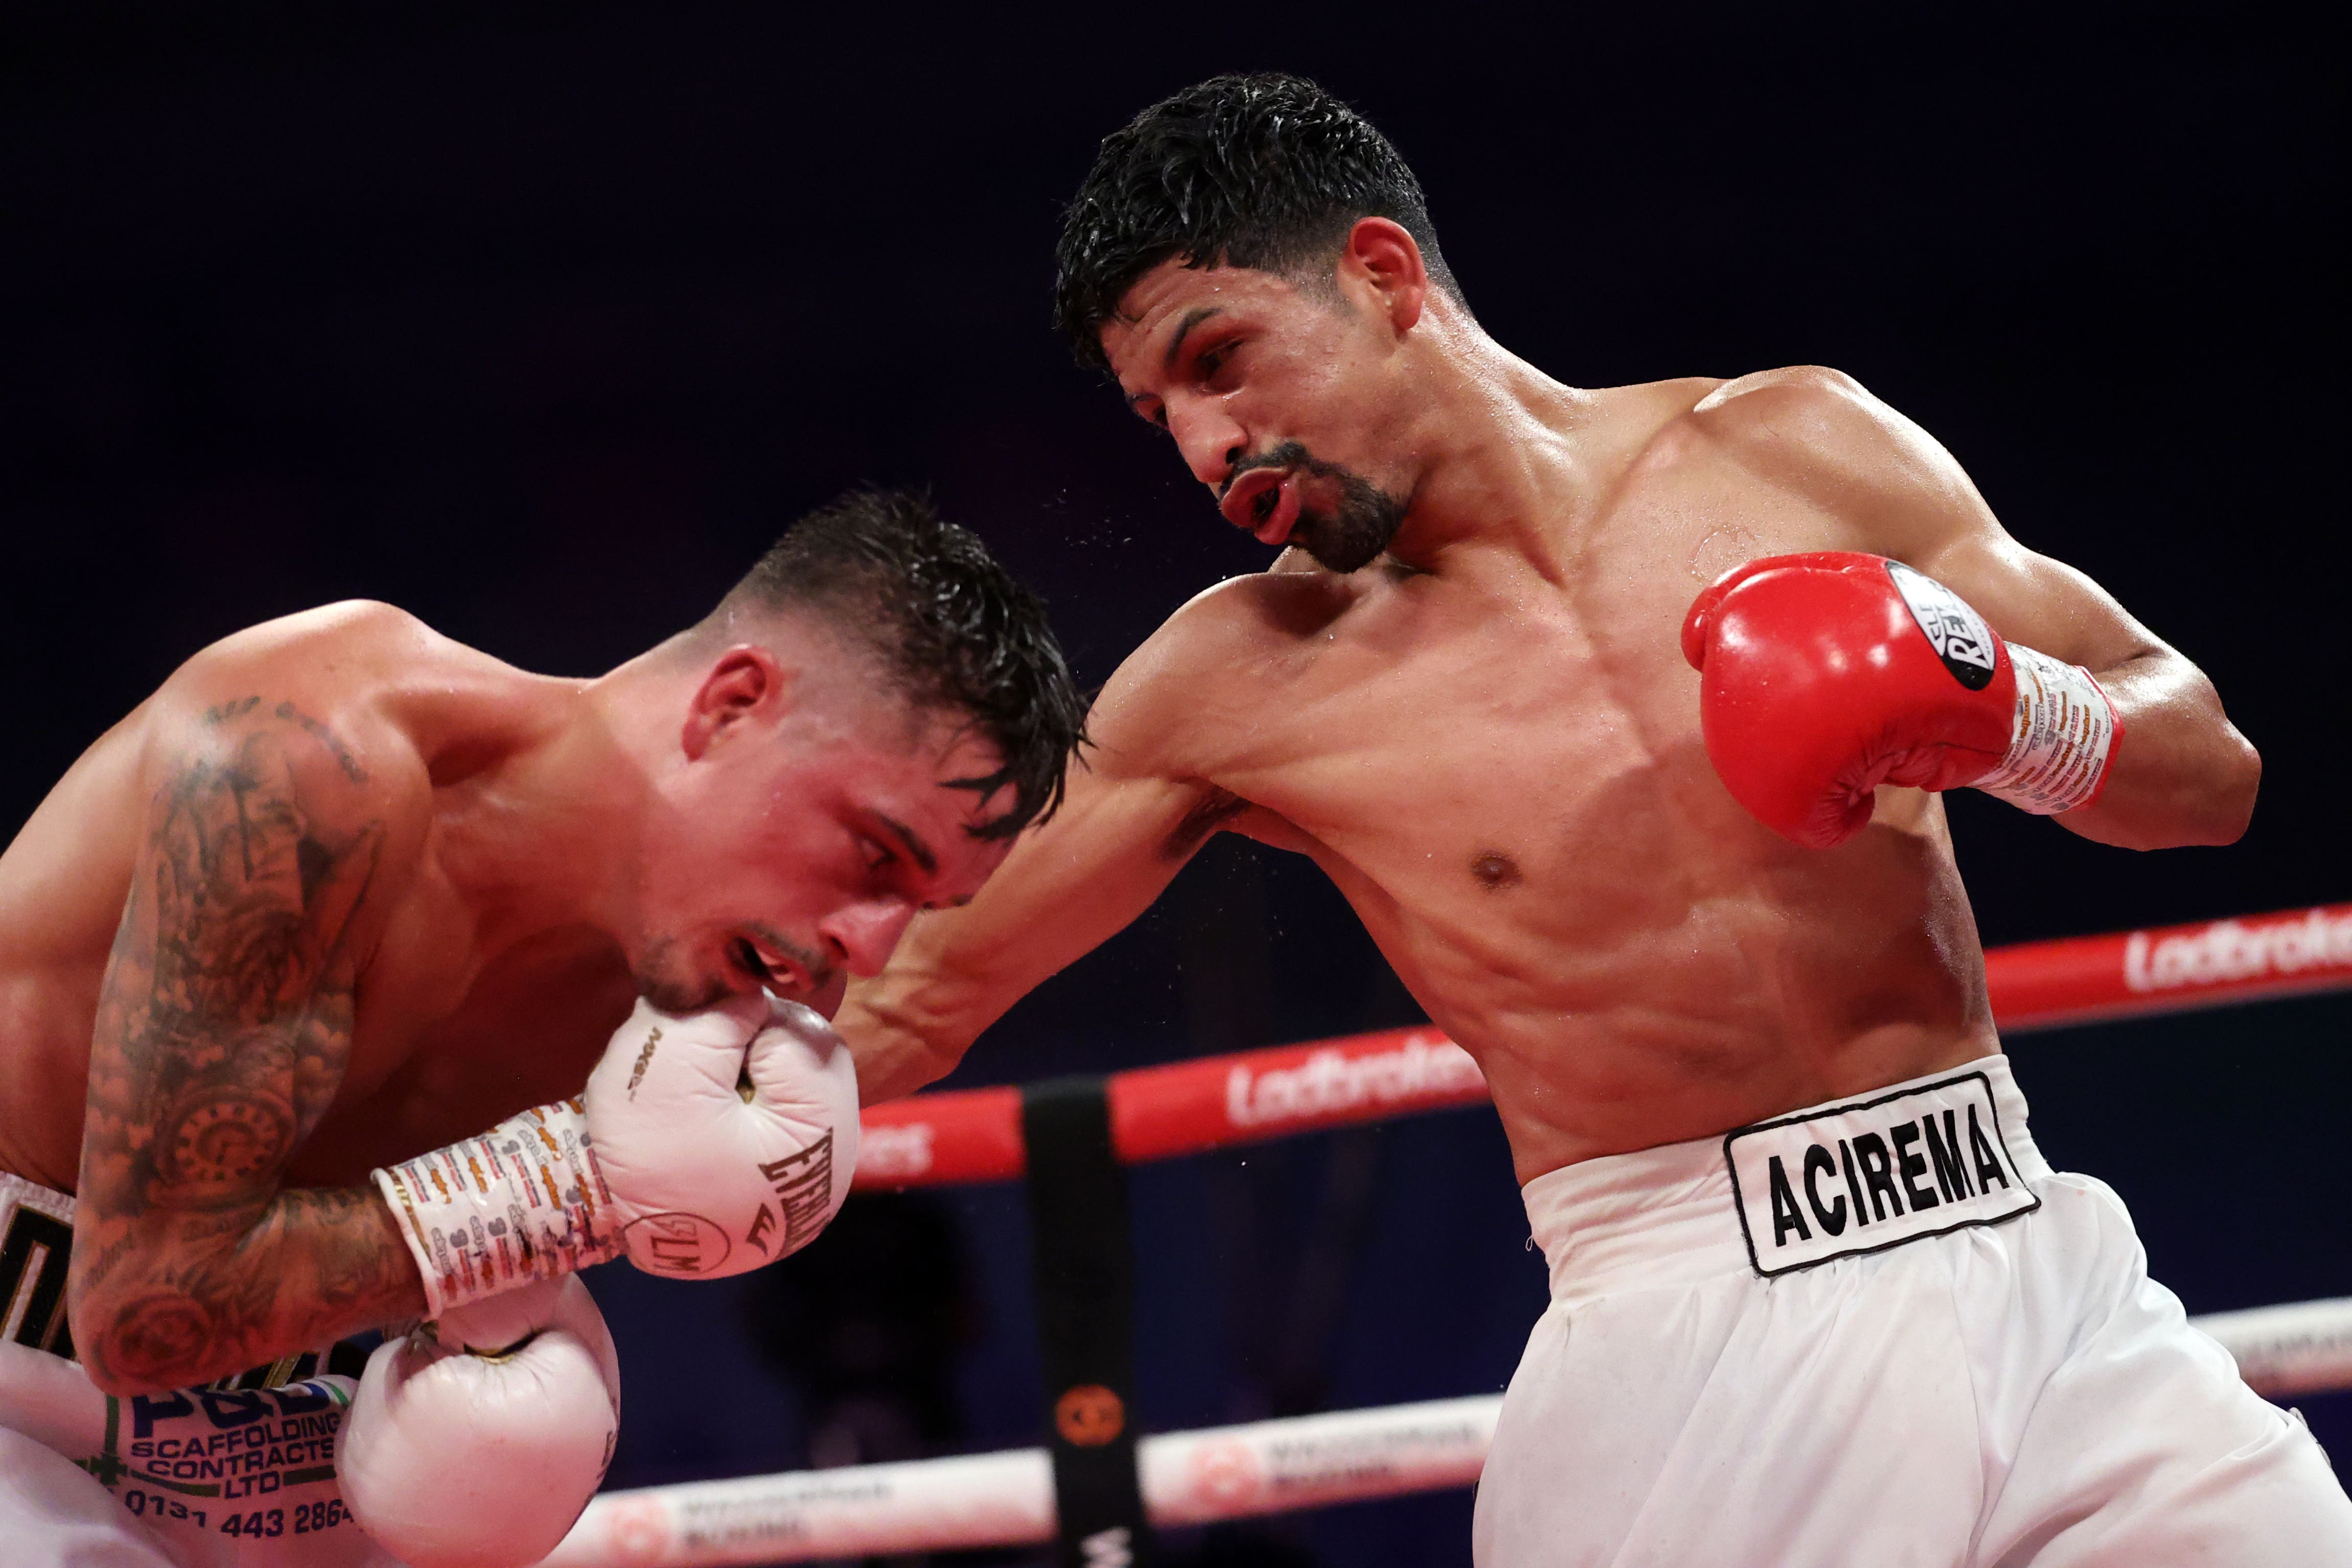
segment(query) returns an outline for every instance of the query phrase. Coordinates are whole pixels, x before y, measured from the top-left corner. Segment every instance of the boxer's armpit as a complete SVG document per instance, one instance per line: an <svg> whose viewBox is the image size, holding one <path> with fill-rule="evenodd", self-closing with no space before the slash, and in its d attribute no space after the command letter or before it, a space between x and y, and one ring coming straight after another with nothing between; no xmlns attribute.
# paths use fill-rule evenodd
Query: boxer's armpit
<svg viewBox="0 0 2352 1568"><path fill-rule="evenodd" d="M1226 790L1210 785L1160 846L1162 858L1178 862L1187 861L1224 824L1249 808L1249 803Z"/></svg>
<svg viewBox="0 0 2352 1568"><path fill-rule="evenodd" d="M385 838L359 762L322 724L284 703L221 703L204 714L209 743L173 762L153 798L144 847L103 986L91 1053L73 1279L76 1342L101 1382L125 1386L193 1383L344 1331L415 1291L413 1264L372 1191L278 1191L282 1165L330 1104L349 1059L357 966L350 940Z"/></svg>

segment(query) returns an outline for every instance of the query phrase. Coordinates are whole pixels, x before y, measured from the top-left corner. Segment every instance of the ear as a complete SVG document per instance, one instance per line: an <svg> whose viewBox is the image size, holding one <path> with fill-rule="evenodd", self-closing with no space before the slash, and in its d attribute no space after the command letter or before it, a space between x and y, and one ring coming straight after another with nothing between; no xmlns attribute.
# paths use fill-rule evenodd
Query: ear
<svg viewBox="0 0 2352 1568"><path fill-rule="evenodd" d="M795 684L793 672L785 668L769 648L755 645L743 645L728 649L710 667L692 696L680 737L681 747L688 759L698 761L750 721L779 719L792 709Z"/></svg>
<svg viewBox="0 0 2352 1568"><path fill-rule="evenodd" d="M1365 217L1354 224L1338 263L1342 289L1370 295L1399 335L1411 331L1422 316L1430 286L1428 276L1417 242L1402 226L1384 217Z"/></svg>

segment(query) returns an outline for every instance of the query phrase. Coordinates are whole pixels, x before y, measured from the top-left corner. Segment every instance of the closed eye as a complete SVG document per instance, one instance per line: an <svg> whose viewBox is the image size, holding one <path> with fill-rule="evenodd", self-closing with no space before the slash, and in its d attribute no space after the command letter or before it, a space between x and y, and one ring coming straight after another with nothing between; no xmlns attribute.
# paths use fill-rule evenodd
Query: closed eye
<svg viewBox="0 0 2352 1568"><path fill-rule="evenodd" d="M1237 358L1247 344L1247 336L1237 332L1205 345L1192 363L1192 377L1195 384L1217 393L1233 391L1239 382L1240 374Z"/></svg>

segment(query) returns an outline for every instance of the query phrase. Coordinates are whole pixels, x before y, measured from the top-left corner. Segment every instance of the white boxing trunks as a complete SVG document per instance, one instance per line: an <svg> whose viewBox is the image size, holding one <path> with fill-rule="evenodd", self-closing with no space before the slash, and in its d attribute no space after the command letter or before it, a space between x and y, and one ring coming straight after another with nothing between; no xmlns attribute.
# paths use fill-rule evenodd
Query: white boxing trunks
<svg viewBox="0 0 2352 1568"><path fill-rule="evenodd" d="M1474 1561L1483 1568L2276 1568L2352 1563L2352 1504L2299 1418L2250 1392L2223 1348L2189 1325L2178 1299L2152 1280L2124 1205L2100 1182L2052 1171L2026 1133L2027 1107L2000 1056L1729 1134L1580 1163L1528 1183L1523 1194L1552 1289L1506 1396L1476 1502Z"/></svg>
<svg viewBox="0 0 2352 1568"><path fill-rule="evenodd" d="M336 1480L335 1447L362 1360L351 1347L305 1354L199 1389L120 1399L101 1393L70 1357L64 1299L74 1211L71 1198L0 1172L0 1561L101 1568L398 1568L348 1518Z"/></svg>

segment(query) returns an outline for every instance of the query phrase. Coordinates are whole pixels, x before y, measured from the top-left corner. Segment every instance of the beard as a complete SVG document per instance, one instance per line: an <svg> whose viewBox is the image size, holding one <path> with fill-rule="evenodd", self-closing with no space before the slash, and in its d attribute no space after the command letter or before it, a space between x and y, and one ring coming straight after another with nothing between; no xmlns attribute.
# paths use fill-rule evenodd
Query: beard
<svg viewBox="0 0 2352 1568"><path fill-rule="evenodd" d="M731 977L724 977L699 971L686 945L666 936L650 942L634 978L639 994L655 1006L676 1016L703 1012L743 993L741 985Z"/></svg>
<svg viewBox="0 0 2352 1568"><path fill-rule="evenodd" d="M1320 564L1334 573L1351 574L1370 564L1386 550L1401 526L1408 509L1408 499L1387 493L1368 479L1339 465L1315 459L1300 443L1292 440L1237 464L1226 482L1252 469L1265 468L1294 469L1327 482L1339 491L1338 506L1328 511L1302 506L1286 543L1303 549Z"/></svg>
<svg viewBox="0 0 2352 1568"><path fill-rule="evenodd" d="M815 1007L828 1018L838 1006L848 973L814 952L768 930L761 935L777 952L798 963L807 978L804 984L768 972L740 937L730 942L743 967L740 973L730 964L713 972L700 968L689 945L667 935L647 940L643 959L632 975L639 994L662 1011L681 1016L709 1010L735 998L761 992Z"/></svg>

